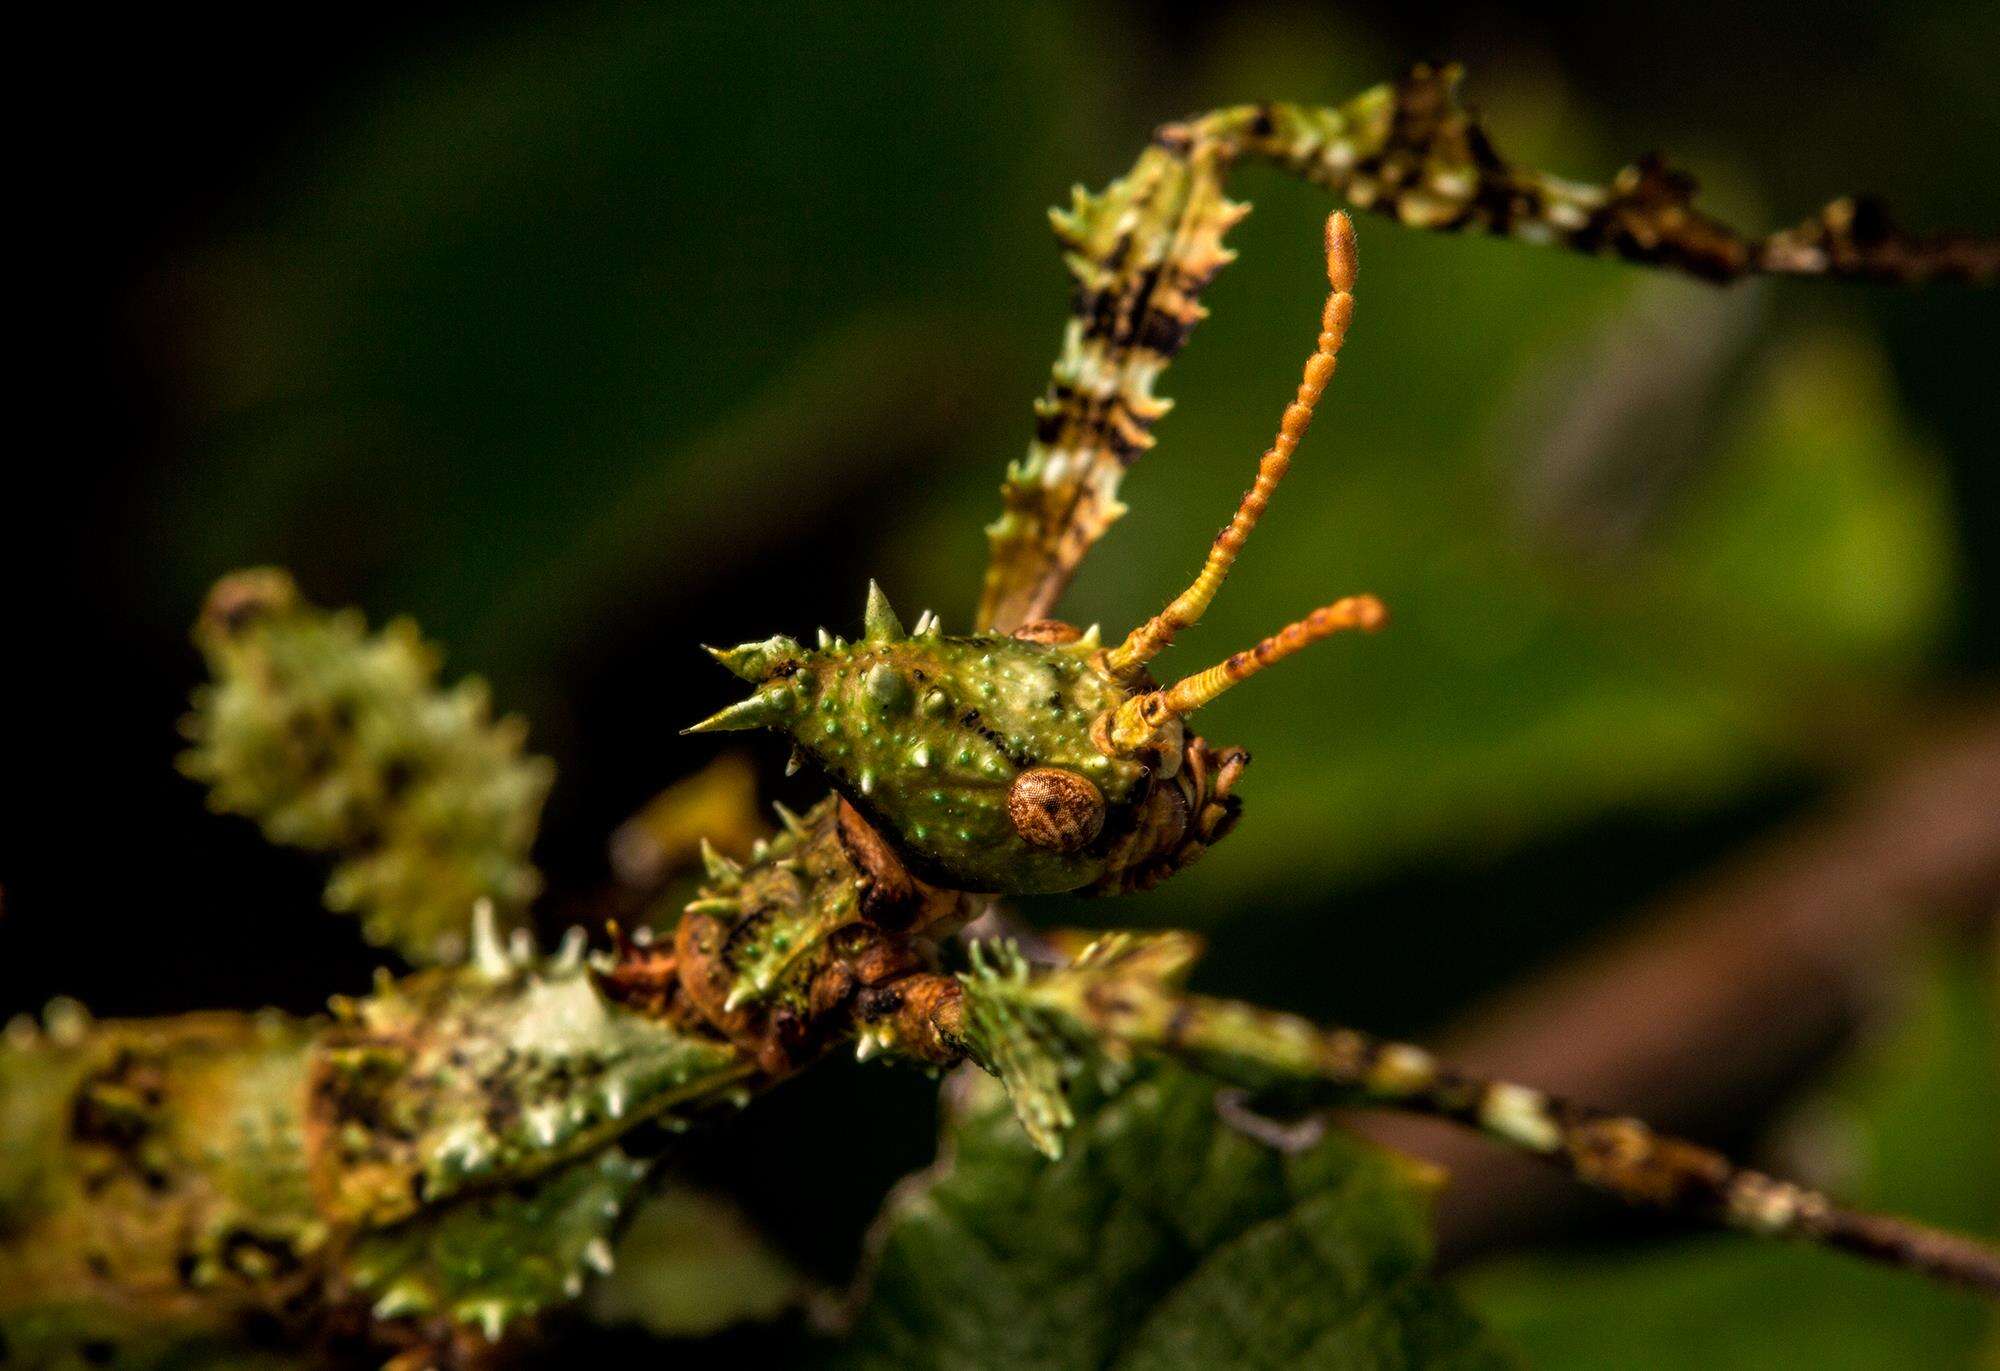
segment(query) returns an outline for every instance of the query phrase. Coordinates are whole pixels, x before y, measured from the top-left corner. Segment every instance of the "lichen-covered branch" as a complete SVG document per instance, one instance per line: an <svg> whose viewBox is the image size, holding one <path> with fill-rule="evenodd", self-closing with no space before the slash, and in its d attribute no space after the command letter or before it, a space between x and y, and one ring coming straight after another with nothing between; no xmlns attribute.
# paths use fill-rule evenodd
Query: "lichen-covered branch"
<svg viewBox="0 0 2000 1371"><path fill-rule="evenodd" d="M1152 427L1170 406L1153 388L1204 312L1198 295L1232 257L1221 238L1249 209L1223 197L1225 176L1242 159L1264 161L1327 189L1349 205L1424 230L1483 232L1727 282L1758 274L1855 278L1914 284L1938 279L1988 283L2000 274L2000 241L1904 233L1875 201L1840 198L1794 227L1760 237L1735 230L1695 208L1693 178L1656 158L1642 159L1600 187L1512 164L1457 94L1460 68L1419 65L1407 76L1331 108L1272 102L1231 107L1162 128L1128 173L1095 196L1077 188L1071 208L1051 214L1074 285L1071 315L1027 455L1007 472L1001 517L989 527L990 559L976 624L1003 632L1051 613L1084 554L1123 512L1117 493L1123 471L1153 443Z"/></svg>
<svg viewBox="0 0 2000 1371"><path fill-rule="evenodd" d="M407 619L370 634L357 611L323 612L308 604L285 572L263 568L226 576L212 591L193 634L214 675L182 726L193 747L180 758L184 773L209 785L212 808L254 818L273 841L337 856L325 893L329 907L359 914L365 936L419 964L449 960L463 953L469 914L477 900L490 900L502 927L519 926L542 881L528 856L554 769L546 759L524 754L525 723L515 718L493 719L485 684L473 678L446 689L438 683L440 655Z"/></svg>
<svg viewBox="0 0 2000 1371"><path fill-rule="evenodd" d="M1066 967L1036 970L1006 947L981 952L948 1032L1008 1085L1024 1125L1043 1148L1057 1153L1070 1120L1062 1083L1099 1053L1169 1056L1231 1084L1326 1104L1380 1105L1444 1118L1551 1161L1584 1182L1632 1203L1764 1235L1812 1242L2000 1296L2000 1253L1972 1240L1893 1217L1845 1210L1824 1195L1735 1164L1713 1149L1657 1133L1640 1121L1579 1106L1527 1087L1459 1073L1423 1049L1226 1000L1181 993L1178 982L1198 950L1192 938L1172 935L1113 935L1092 944Z"/></svg>

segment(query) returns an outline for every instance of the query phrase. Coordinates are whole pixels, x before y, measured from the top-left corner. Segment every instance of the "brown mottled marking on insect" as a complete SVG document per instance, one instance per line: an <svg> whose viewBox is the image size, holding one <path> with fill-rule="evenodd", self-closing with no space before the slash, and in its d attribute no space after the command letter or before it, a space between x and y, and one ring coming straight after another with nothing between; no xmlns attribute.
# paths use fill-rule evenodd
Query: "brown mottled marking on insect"
<svg viewBox="0 0 2000 1371"><path fill-rule="evenodd" d="M674 953L683 993L702 1021L733 1040L743 1041L752 1028L752 1014L742 1007L724 1009L734 974L721 954L732 926L712 913L697 910L684 913L675 929Z"/></svg>
<svg viewBox="0 0 2000 1371"><path fill-rule="evenodd" d="M855 944L855 950L846 955L846 960L859 986L870 989L881 986L923 968L924 962L918 951L904 940L876 934L871 931L868 940Z"/></svg>
<svg viewBox="0 0 2000 1371"><path fill-rule="evenodd" d="M814 976L809 986L807 1003L809 1011L816 1017L828 1016L845 1004L857 988L857 978L852 968L842 961L834 961L821 968Z"/></svg>
<svg viewBox="0 0 2000 1371"><path fill-rule="evenodd" d="M1072 852L1090 845L1102 830L1107 809L1101 792L1089 779L1073 771L1055 767L1037 767L1021 773L1010 787L1007 800L1009 815L1017 831L1030 844L1053 851Z"/></svg>
<svg viewBox="0 0 2000 1371"><path fill-rule="evenodd" d="M1115 877L1089 889L1094 893L1148 890L1200 856L1186 841L1192 811L1189 786L1184 772L1156 786L1134 815L1131 828L1116 840ZM1153 860L1144 860L1136 854L1159 853Z"/></svg>

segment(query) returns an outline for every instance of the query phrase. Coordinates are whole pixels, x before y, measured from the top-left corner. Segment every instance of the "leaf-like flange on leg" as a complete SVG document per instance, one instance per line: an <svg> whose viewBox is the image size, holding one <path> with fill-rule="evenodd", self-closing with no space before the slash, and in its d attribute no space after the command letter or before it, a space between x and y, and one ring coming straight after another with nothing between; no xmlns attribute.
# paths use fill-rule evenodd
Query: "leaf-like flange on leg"
<svg viewBox="0 0 2000 1371"><path fill-rule="evenodd" d="M755 1068L731 1045L611 1001L582 961L579 939L551 959L507 951L482 917L469 964L384 982L373 996L337 1004L338 1019L323 1034L313 1054L307 1121L311 1174L319 1209L334 1219L364 1225L389 1225L465 1192L527 1180L611 1142L642 1121L739 1097Z"/></svg>
<svg viewBox="0 0 2000 1371"><path fill-rule="evenodd" d="M963 977L962 1020L954 1035L969 1057L1004 1084L1021 1124L1038 1149L1053 1158L1061 1157L1064 1135L1075 1121L1067 1096L1069 1081L1089 1066L1114 1075L1123 1055L1115 1042L1103 1042L1086 1031L1084 1021L1060 1008L1065 988L1080 994L1117 996L1135 989L1158 995L1176 989L1200 951L1199 940L1183 932L1151 934L1117 933L1090 941L1067 967L1034 969L1012 941L972 943L969 970Z"/></svg>
<svg viewBox="0 0 2000 1371"><path fill-rule="evenodd" d="M309 1303L331 1232L306 1186L300 1114L313 1024L275 1014L206 1013L159 1020L94 1021L72 1001L56 1001L39 1027L25 1016L10 1021L0 1039L0 1365L65 1366L99 1363L110 1348L120 1365L152 1365L178 1344L228 1337L240 1321Z"/></svg>
<svg viewBox="0 0 2000 1371"><path fill-rule="evenodd" d="M344 1257L340 1274L378 1323L406 1322L422 1326L441 1319L495 1344L522 1322L580 1295L589 1276L611 1271L613 1234L646 1173L646 1166L614 1147L558 1171L525 1188L509 1188L471 1196L390 1227L365 1233Z"/></svg>
<svg viewBox="0 0 2000 1371"><path fill-rule="evenodd" d="M528 856L554 769L546 759L523 754L525 726L518 718L493 719L486 687L474 678L447 689L439 684L440 653L405 619L370 634L358 612L313 608L283 571L261 568L227 576L213 588L194 633L214 680L197 691L183 730L193 746L179 759L183 772L209 786L211 808L256 819L270 840L336 856L326 890L328 906L359 915L365 936L420 965L450 961L465 948L468 913L479 898L490 899L502 924L517 927L542 881Z"/></svg>
<svg viewBox="0 0 2000 1371"><path fill-rule="evenodd" d="M989 562L976 627L1005 632L1049 614L1086 552L1124 511L1116 495L1124 470L1154 443L1150 431L1171 406L1152 387L1205 313L1198 294L1232 257L1221 238L1248 211L1221 194L1221 161L1207 149L1149 148L1130 172L1097 196L1076 188L1071 209L1050 214L1075 286L1071 314L1047 390L1035 407L1035 435L1025 458L1011 466L1004 484L1002 516L988 528Z"/></svg>

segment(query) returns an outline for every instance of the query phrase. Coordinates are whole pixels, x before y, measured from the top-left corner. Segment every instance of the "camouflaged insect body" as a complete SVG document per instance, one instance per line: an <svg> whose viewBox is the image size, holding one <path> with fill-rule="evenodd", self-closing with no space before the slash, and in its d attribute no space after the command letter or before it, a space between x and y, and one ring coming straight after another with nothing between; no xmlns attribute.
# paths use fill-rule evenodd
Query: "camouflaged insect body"
<svg viewBox="0 0 2000 1371"><path fill-rule="evenodd" d="M476 900L489 900L502 927L519 927L542 882L528 855L554 771L547 759L524 755L525 725L518 719L493 719L485 684L473 678L446 689L437 683L442 654L403 619L370 634L358 612L325 612L307 604L288 574L266 567L234 573L214 587L193 633L215 679L199 690L183 728L192 745L179 761L184 773L208 785L211 808L255 819L272 841L338 855L325 891L328 907L359 915L365 937L420 964L456 960L464 951L468 912Z"/></svg>
<svg viewBox="0 0 2000 1371"><path fill-rule="evenodd" d="M147 1365L154 1340L230 1330L250 1315L286 1322L301 1339L317 1338L349 1313L376 1327L376 1340L423 1342L433 1321L500 1330L578 1292L585 1275L609 1262L608 1240L646 1168L618 1151L615 1140L645 1121L680 1122L702 1109L744 1104L754 1068L724 1039L633 1010L607 996L575 946L551 959L503 947L486 918L468 963L385 982L369 997L338 1001L331 1021L224 1013L98 1024L63 1009L43 1028L17 1019L0 1046L0 1339L30 1365L109 1348L120 1364Z"/></svg>
<svg viewBox="0 0 2000 1371"><path fill-rule="evenodd" d="M985 908L985 901L965 892L933 886L912 875L869 824L837 798L829 798L802 817L782 811L786 831L759 847L747 867L709 851L707 883L680 916L667 947L629 950L605 975L609 992L652 1014L692 1023L727 1039L759 1069L761 1081L781 1080L841 1042L858 1039L864 1056L893 1046L920 1061L949 1061L955 1056L938 1037L932 1012L939 998L955 996L955 983L935 973L936 943Z"/></svg>
<svg viewBox="0 0 2000 1371"><path fill-rule="evenodd" d="M1053 642L987 635L944 637L927 617L923 633L905 634L878 589L871 593L867 635L858 643L829 639L814 650L782 637L717 653L726 666L758 687L749 698L696 727L706 729L764 726L783 732L816 763L845 798L891 840L914 871L962 890L1030 894L1074 890L1115 877L1161 759L1112 756L1091 736L1094 724L1134 693L1093 664L1101 646L1093 634ZM1020 778L1039 769L1056 769L1082 778L1102 801L1092 834L1065 851L1037 845L1023 835L1009 802Z"/></svg>
<svg viewBox="0 0 2000 1371"><path fill-rule="evenodd" d="M340 1003L338 1017L315 1044L309 1114L314 1190L323 1210L348 1222L389 1223L470 1190L529 1177L614 1140L640 1121L671 1113L676 1104L718 1094L721 1081L751 1074L728 1044L640 1014L609 999L582 960L580 938L552 960L517 962L482 928L470 963L389 982L371 997Z"/></svg>
<svg viewBox="0 0 2000 1371"><path fill-rule="evenodd" d="M334 1231L311 1197L304 1140L311 1032L283 1017L209 1014L99 1025L67 1009L52 1012L46 1031L17 1019L0 1044L0 1316L0 1338L32 1363L39 1349L137 1327L193 1330L218 1326L238 1311L282 1303L302 1290Z"/></svg>

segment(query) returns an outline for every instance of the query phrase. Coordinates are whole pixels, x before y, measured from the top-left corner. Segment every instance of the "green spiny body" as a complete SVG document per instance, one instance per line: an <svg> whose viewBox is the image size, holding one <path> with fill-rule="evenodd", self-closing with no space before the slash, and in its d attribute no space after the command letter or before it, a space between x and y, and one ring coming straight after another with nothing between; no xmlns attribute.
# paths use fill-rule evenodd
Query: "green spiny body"
<svg viewBox="0 0 2000 1371"><path fill-rule="evenodd" d="M985 903L962 892L934 887L912 876L872 828L834 797L800 817L781 811L786 828L742 867L710 852L708 882L675 925L671 951L648 957L642 949L626 956L607 975L611 991L666 1017L690 1021L729 1038L769 1081L791 1074L837 1043L858 1037L870 1053L892 1045L925 1060L951 1057L930 1025L927 993L912 994L919 984L935 990L936 943L975 915Z"/></svg>
<svg viewBox="0 0 2000 1371"><path fill-rule="evenodd" d="M1078 889L1114 875L1163 759L1114 756L1092 738L1093 725L1135 693L1132 684L1109 677L1097 663L1100 646L1094 634L1043 642L995 635L943 636L926 615L925 632L905 634L878 589L871 592L867 636L856 644L829 638L814 650L782 637L717 653L726 666L758 687L749 698L696 727L703 729L767 726L782 731L823 770L832 785L891 841L912 869L932 880L966 891L1032 894ZM1081 777L1099 799L1090 835L1073 846L1053 847L1032 841L1015 818L1017 783L1041 768Z"/></svg>
<svg viewBox="0 0 2000 1371"><path fill-rule="evenodd" d="M316 1042L309 1111L315 1191L324 1211L344 1221L372 1225L396 1221L468 1190L521 1180L610 1142L642 1121L712 1099L749 1072L729 1044L637 1013L608 999L582 961L580 936L550 962L523 965L482 929L468 964L385 982L375 995L338 1005L338 1016Z"/></svg>

